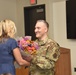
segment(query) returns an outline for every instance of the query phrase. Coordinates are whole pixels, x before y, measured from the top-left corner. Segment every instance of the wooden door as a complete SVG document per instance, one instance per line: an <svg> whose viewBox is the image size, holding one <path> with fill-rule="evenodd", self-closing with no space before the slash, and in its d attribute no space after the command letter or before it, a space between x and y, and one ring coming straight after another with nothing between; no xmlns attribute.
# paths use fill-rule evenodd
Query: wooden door
<svg viewBox="0 0 76 75"><path fill-rule="evenodd" d="M56 64L56 70L55 75L71 75L71 66L70 53L70 49L64 48L61 47L60 49L60 53L61 53L60 57Z"/></svg>
<svg viewBox="0 0 76 75"><path fill-rule="evenodd" d="M70 53L70 49L64 48L61 47L60 50L61 55L60 56L59 60L57 61L55 71L56 69L55 75L71 75L71 66ZM16 69L16 75L29 75L29 68L26 69L23 67Z"/></svg>

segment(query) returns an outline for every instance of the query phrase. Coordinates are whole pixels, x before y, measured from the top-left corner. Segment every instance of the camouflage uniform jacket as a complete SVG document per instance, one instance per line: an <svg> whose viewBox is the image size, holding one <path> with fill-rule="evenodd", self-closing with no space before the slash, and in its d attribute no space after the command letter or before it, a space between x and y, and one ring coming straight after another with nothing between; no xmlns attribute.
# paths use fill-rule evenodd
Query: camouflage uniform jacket
<svg viewBox="0 0 76 75"><path fill-rule="evenodd" d="M55 63L58 59L60 55L60 51L59 50L60 47L55 41L48 38L47 37L44 41L40 41L36 40L38 43L40 47L39 46L39 50L38 50L36 55L35 55L33 60L32 61L30 68L30 74L33 75L54 75L54 71Z"/></svg>

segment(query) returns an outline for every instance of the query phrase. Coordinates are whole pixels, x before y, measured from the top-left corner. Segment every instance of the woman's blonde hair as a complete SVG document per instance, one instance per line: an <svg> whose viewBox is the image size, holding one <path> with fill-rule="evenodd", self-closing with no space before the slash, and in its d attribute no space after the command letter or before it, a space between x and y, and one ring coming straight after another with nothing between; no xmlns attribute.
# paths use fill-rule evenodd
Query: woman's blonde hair
<svg viewBox="0 0 76 75"><path fill-rule="evenodd" d="M15 24L13 21L6 19L7 20L2 20L0 23L0 37L14 37L14 36L17 31Z"/></svg>

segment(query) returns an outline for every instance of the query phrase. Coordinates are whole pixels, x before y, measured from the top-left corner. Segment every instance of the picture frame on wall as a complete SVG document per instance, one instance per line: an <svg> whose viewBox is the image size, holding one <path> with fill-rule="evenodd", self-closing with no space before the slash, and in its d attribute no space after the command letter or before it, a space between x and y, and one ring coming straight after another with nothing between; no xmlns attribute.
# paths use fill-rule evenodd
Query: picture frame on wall
<svg viewBox="0 0 76 75"><path fill-rule="evenodd" d="M37 4L37 0L30 0L30 4L32 5Z"/></svg>

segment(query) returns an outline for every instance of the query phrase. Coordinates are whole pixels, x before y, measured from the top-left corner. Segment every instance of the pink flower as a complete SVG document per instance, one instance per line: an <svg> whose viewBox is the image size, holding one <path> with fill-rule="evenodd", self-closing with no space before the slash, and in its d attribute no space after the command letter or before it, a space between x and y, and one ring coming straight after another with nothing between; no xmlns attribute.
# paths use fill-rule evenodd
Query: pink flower
<svg viewBox="0 0 76 75"><path fill-rule="evenodd" d="M21 50L22 50L26 53L25 54L27 53L28 54L35 54L38 49L39 48L38 43L37 44L34 40L33 42L29 36L24 36L26 37L22 37L19 41L18 39L18 44Z"/></svg>

